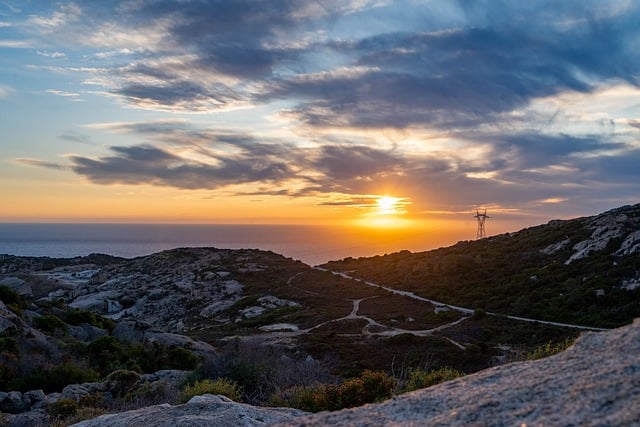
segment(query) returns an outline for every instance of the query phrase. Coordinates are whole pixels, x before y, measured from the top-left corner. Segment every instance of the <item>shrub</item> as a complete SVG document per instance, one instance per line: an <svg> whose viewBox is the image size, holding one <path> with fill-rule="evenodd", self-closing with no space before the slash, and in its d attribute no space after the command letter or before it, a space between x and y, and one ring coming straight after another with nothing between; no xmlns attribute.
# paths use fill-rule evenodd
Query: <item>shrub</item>
<svg viewBox="0 0 640 427"><path fill-rule="evenodd" d="M435 370L428 371L418 368L410 370L407 381L403 389L406 392L428 387L447 381L463 376L464 374L454 369L446 367Z"/></svg>
<svg viewBox="0 0 640 427"><path fill-rule="evenodd" d="M71 362L67 362L50 370L46 370L41 367L35 369L23 376L15 377L8 381L7 385L10 389L24 391L37 389L41 389L46 393L61 391L65 386L72 384L77 384L99 380L100 376L96 371L84 367L80 367Z"/></svg>
<svg viewBox="0 0 640 427"><path fill-rule="evenodd" d="M215 380L208 379L197 381L195 383L185 386L180 394L179 401L182 403L186 402L195 396L206 394L218 394L223 395L235 401L240 401L241 397L241 393L239 385L235 382L225 378L219 378Z"/></svg>
<svg viewBox="0 0 640 427"><path fill-rule="evenodd" d="M121 367L128 357L123 346L117 339L112 336L103 336L90 343L87 348L91 364L104 374Z"/></svg>
<svg viewBox="0 0 640 427"><path fill-rule="evenodd" d="M15 313L19 315L22 309L27 308L28 304L27 299L20 295L10 288L4 285L0 285L0 300L2 301Z"/></svg>
<svg viewBox="0 0 640 427"><path fill-rule="evenodd" d="M0 338L0 353L9 353L19 357L20 351L18 342L15 338L9 337L4 338Z"/></svg>
<svg viewBox="0 0 640 427"><path fill-rule="evenodd" d="M63 315L64 320L69 324L78 326L83 323L87 323L99 328L105 329L111 331L115 328L115 323L113 320L105 318L92 312L86 311L75 308L73 309L68 309Z"/></svg>
<svg viewBox="0 0 640 427"><path fill-rule="evenodd" d="M316 412L324 410L336 410L358 406L368 403L377 402L391 397L396 386L396 381L383 372L366 370L360 377L346 380L337 385L319 385L308 387L297 387L287 390L284 394L290 406L310 412Z"/></svg>
<svg viewBox="0 0 640 427"><path fill-rule="evenodd" d="M67 333L68 329L68 325L55 315L43 315L45 316L38 317L34 319L34 325L39 329L47 334L52 335L58 330L65 334Z"/></svg>
<svg viewBox="0 0 640 427"><path fill-rule="evenodd" d="M64 398L48 405L47 410L50 416L54 418L61 419L68 418L75 415L78 409L78 405L76 401L68 398Z"/></svg>
<svg viewBox="0 0 640 427"><path fill-rule="evenodd" d="M363 399L367 402L374 402L384 400L391 397L398 382L393 378L389 377L385 372L377 371L365 370L360 377L363 383L364 391Z"/></svg>
<svg viewBox="0 0 640 427"><path fill-rule="evenodd" d="M189 350L182 347L174 347L166 352L164 363L166 369L192 370L196 368L200 359Z"/></svg>
<svg viewBox="0 0 640 427"><path fill-rule="evenodd" d="M534 350L527 354L526 360L535 360L551 356L559 353L567 349L572 346L575 341L575 338L567 338L565 341L556 343L549 342L534 349Z"/></svg>
<svg viewBox="0 0 640 427"><path fill-rule="evenodd" d="M134 371L120 369L109 374L106 380L110 391L116 397L122 397L131 391L134 386L140 379L140 374Z"/></svg>

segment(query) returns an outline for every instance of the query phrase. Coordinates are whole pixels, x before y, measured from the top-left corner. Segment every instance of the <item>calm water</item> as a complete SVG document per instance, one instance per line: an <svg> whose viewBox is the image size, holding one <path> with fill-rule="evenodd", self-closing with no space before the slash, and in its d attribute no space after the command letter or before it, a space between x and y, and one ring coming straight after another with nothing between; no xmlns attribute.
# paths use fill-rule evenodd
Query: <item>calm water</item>
<svg viewBox="0 0 640 427"><path fill-rule="evenodd" d="M16 224L0 223L0 254L31 256L69 257L100 253L126 257L133 257L145 255L171 248L203 246L232 249L247 248L269 250L314 265L349 256L368 256L393 252L404 249L425 250L435 245L429 244L427 236L414 232L401 234L388 232L375 234L338 227L276 225L170 225L146 224Z"/></svg>

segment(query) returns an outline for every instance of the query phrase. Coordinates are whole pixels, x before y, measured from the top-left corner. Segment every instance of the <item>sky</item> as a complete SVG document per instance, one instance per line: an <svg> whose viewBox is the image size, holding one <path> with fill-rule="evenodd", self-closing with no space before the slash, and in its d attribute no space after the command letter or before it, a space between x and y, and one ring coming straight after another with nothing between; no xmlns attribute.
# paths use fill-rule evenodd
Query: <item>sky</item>
<svg viewBox="0 0 640 427"><path fill-rule="evenodd" d="M0 222L61 222L351 224L373 227L426 227L463 230L470 236L475 236L475 209L488 210L487 234L516 229L554 219L590 215L640 200L640 3L628 0L595 1L349 0L247 0L227 1L183 0L0 1L0 161Z"/></svg>

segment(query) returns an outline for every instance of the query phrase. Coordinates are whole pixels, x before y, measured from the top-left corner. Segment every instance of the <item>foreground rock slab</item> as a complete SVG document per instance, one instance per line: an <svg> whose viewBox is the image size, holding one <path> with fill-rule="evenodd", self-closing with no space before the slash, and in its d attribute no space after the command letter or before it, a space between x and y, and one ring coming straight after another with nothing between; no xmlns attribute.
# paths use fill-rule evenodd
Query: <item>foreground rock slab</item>
<svg viewBox="0 0 640 427"><path fill-rule="evenodd" d="M231 427L268 425L295 419L307 413L298 410L285 408L262 408L235 402L223 396L204 395L195 397L185 404L181 405L175 405L164 404L121 413L101 416L94 419L73 424L77 427L129 427L142 426L146 427L203 426Z"/></svg>
<svg viewBox="0 0 640 427"><path fill-rule="evenodd" d="M598 333L592 332L583 334L573 347L562 353L546 359L504 365L433 387L402 395L385 402L336 412L326 412L277 424L289 426L494 426L640 426L640 318L631 325L611 331Z"/></svg>

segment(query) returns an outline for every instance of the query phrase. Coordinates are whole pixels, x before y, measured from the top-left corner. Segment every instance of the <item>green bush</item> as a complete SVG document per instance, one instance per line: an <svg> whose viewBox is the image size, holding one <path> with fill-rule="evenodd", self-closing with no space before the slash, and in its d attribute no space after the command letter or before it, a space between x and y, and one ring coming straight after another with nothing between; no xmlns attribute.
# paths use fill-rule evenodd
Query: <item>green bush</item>
<svg viewBox="0 0 640 427"><path fill-rule="evenodd" d="M65 334L68 332L68 325L59 318L57 316L49 314L34 319L34 326L49 335L53 335L57 330Z"/></svg>
<svg viewBox="0 0 640 427"><path fill-rule="evenodd" d="M115 397L122 397L131 391L136 383L140 380L140 374L134 371L128 370L120 369L113 372L107 376L107 382L109 390Z"/></svg>
<svg viewBox="0 0 640 427"><path fill-rule="evenodd" d="M219 378L215 380L208 379L197 381L195 383L185 386L180 394L179 401L182 403L186 402L195 396L206 394L223 395L235 401L240 401L241 397L241 393L239 385L235 382L225 378Z"/></svg>
<svg viewBox="0 0 640 427"><path fill-rule="evenodd" d="M79 326L80 324L87 323L96 327L112 331L115 327L115 323L113 320L105 318L92 312L82 310L76 308L72 309L68 309L63 315L63 319L69 324Z"/></svg>
<svg viewBox="0 0 640 427"><path fill-rule="evenodd" d="M296 387L285 391L285 399L290 406L310 412L316 412L326 410L339 410L345 408L360 406L367 403L377 402L391 397L396 386L396 381L383 372L366 370L360 377L346 380L336 385L319 385L308 387Z"/></svg>
<svg viewBox="0 0 640 427"><path fill-rule="evenodd" d="M403 389L406 392L428 387L447 381L463 376L464 374L454 369L446 367L435 370L428 371L418 368L410 370L406 383Z"/></svg>
<svg viewBox="0 0 640 427"><path fill-rule="evenodd" d="M24 391L37 389L41 389L46 393L61 391L64 387L70 384L78 384L87 382L98 381L101 377L95 370L84 367L80 367L71 362L68 362L48 370L38 367L25 375L13 378L8 381L7 387L10 389Z"/></svg>
<svg viewBox="0 0 640 427"><path fill-rule="evenodd" d="M182 347L173 347L167 351L164 361L164 368L167 369L192 370L196 368L200 360L201 359L188 350Z"/></svg>
<svg viewBox="0 0 640 427"><path fill-rule="evenodd" d="M535 360L551 356L559 353L564 351L573 345L575 338L567 338L565 341L556 343L549 342L534 349L534 350L527 354L526 360Z"/></svg>
<svg viewBox="0 0 640 427"><path fill-rule="evenodd" d="M66 398L64 398L48 405L47 410L49 414L52 418L61 419L69 418L77 414L78 409L78 405L76 401Z"/></svg>
<svg viewBox="0 0 640 427"><path fill-rule="evenodd" d="M10 288L6 286L2 285L0 288L0 300L16 314L20 315L22 309L28 308L28 303L26 299L22 296L17 293Z"/></svg>

